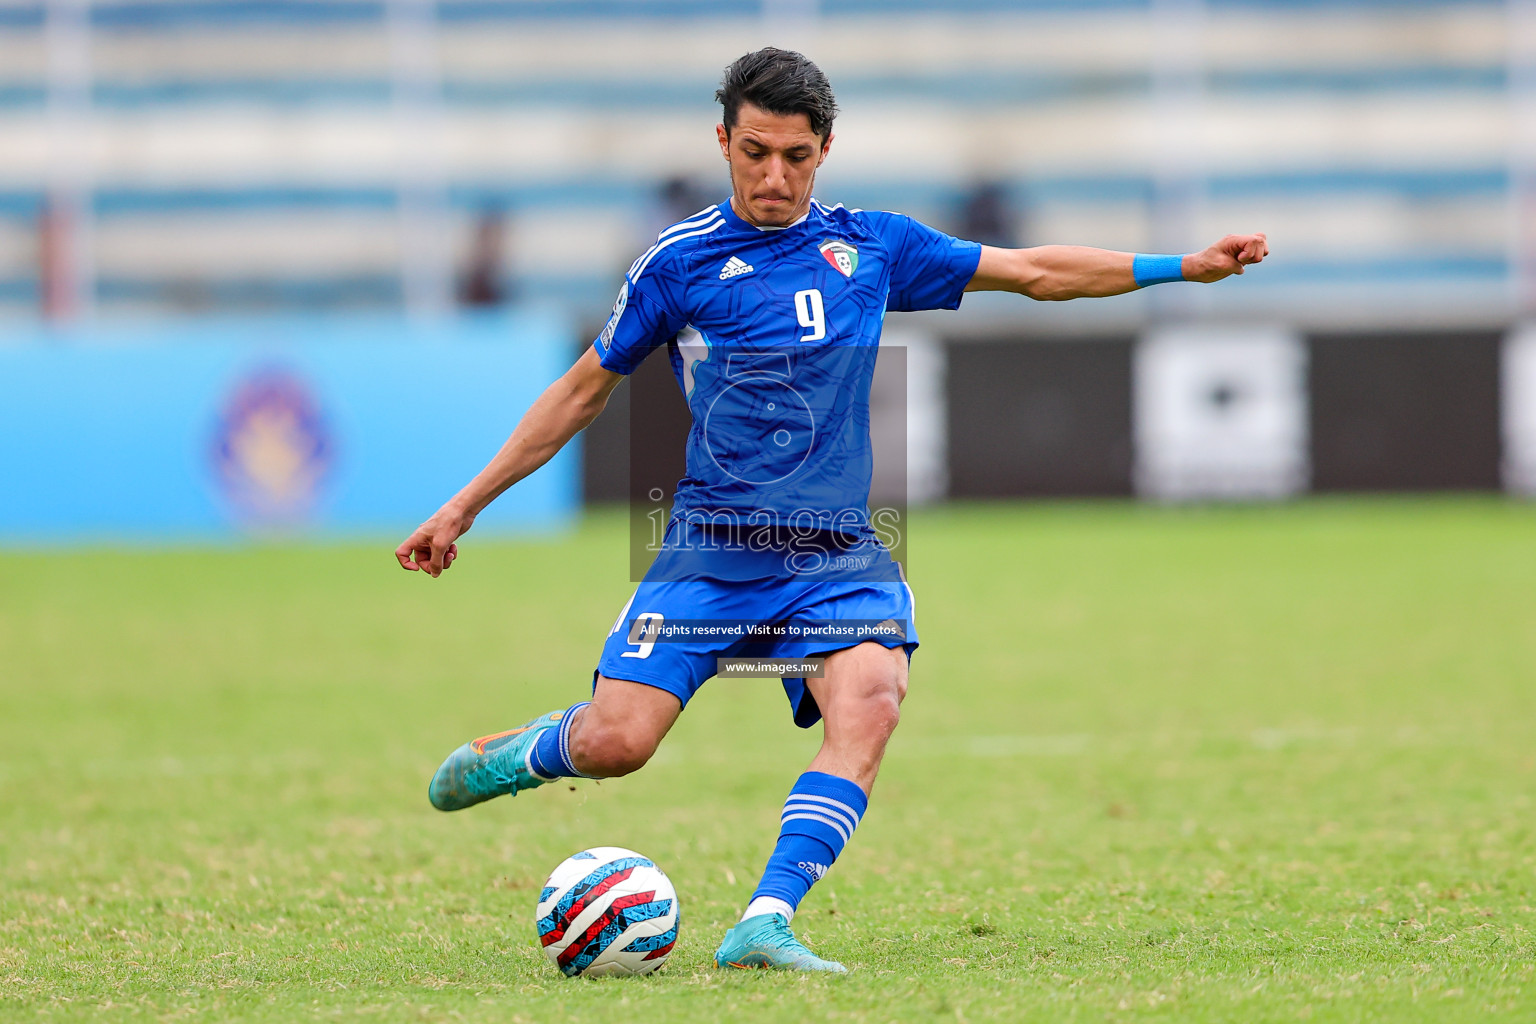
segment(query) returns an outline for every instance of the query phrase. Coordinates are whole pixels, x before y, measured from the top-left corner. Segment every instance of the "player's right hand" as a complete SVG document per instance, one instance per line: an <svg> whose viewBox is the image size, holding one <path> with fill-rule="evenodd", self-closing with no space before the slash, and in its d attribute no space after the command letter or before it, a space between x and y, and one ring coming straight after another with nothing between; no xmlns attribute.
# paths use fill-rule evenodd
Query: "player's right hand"
<svg viewBox="0 0 1536 1024"><path fill-rule="evenodd" d="M1259 263L1269 254L1266 235L1262 233L1245 235L1228 235L1204 250L1185 255L1182 266L1184 280L1204 283L1213 283L1235 274L1242 274L1246 266Z"/></svg>
<svg viewBox="0 0 1536 1024"><path fill-rule="evenodd" d="M455 509L450 505L446 505L422 524L394 551L401 568L411 571L424 571L434 578L450 567L457 555L456 540L470 529L475 519L473 514Z"/></svg>

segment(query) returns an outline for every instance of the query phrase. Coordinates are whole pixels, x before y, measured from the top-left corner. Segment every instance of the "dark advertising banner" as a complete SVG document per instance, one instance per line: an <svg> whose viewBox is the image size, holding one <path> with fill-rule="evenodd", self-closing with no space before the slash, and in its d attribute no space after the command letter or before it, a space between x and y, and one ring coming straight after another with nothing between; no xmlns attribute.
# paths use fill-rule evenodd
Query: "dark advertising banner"
<svg viewBox="0 0 1536 1024"><path fill-rule="evenodd" d="M1130 338L1028 342L1009 340L954 343L949 346L947 375L949 492L958 497L1085 495L1129 495L1132 491L1132 343Z"/></svg>
<svg viewBox="0 0 1536 1024"><path fill-rule="evenodd" d="M1495 489L1500 488L1500 350L1503 331L1461 331L1440 333L1381 332L1316 335L1309 339L1309 378L1313 489L1320 491Z"/></svg>

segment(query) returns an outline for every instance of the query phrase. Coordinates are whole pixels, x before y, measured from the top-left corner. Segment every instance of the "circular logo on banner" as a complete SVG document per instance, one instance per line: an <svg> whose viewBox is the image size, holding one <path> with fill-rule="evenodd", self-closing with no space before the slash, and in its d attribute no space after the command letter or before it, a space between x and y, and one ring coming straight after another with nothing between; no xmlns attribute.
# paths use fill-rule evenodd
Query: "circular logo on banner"
<svg viewBox="0 0 1536 1024"><path fill-rule="evenodd" d="M225 400L217 426L213 452L216 474L225 494L242 514L260 522L281 523L301 519L310 512L332 465L334 446L328 425L312 392L298 376L280 369L267 369L250 374L238 383Z"/></svg>

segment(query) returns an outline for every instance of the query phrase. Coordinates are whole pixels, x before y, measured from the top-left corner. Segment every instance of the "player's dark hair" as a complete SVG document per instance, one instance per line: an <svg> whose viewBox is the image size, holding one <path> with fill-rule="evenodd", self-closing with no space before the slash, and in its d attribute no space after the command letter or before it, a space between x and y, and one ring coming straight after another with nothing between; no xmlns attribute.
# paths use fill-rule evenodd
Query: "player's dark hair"
<svg viewBox="0 0 1536 1024"><path fill-rule="evenodd" d="M724 108L723 124L728 134L734 129L742 103L749 103L769 113L784 116L802 113L807 116L813 133L825 140L829 136L838 108L828 79L814 63L799 53L772 47L766 47L740 57L727 68L715 98Z"/></svg>

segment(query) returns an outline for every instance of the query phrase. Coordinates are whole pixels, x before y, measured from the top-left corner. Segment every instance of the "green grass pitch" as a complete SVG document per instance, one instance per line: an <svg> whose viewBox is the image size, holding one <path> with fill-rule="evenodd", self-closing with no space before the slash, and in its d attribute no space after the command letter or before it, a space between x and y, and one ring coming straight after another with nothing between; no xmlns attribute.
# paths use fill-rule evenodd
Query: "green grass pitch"
<svg viewBox="0 0 1536 1024"><path fill-rule="evenodd" d="M461 561L438 582L398 571L388 544L236 550L8 554L0 579L0 1019L505 1021L942 1020L1536 1020L1536 510L1492 499L1381 499L1244 509L1161 509L1120 504L959 506L922 514L912 526L912 570L922 639L906 709L863 827L795 921L808 945L854 969L846 979L716 972L709 959L723 929L742 908L774 837L781 800L817 742L791 725L776 682L720 680L706 688L649 767L629 779L555 786L451 816L428 807L425 781L452 746L581 697L602 638L628 594L623 520L595 515L572 536L537 544L466 540ZM683 904L682 940L664 971L642 980L565 980L537 949L530 911L546 872L572 851L609 843L651 855L673 876Z"/></svg>

